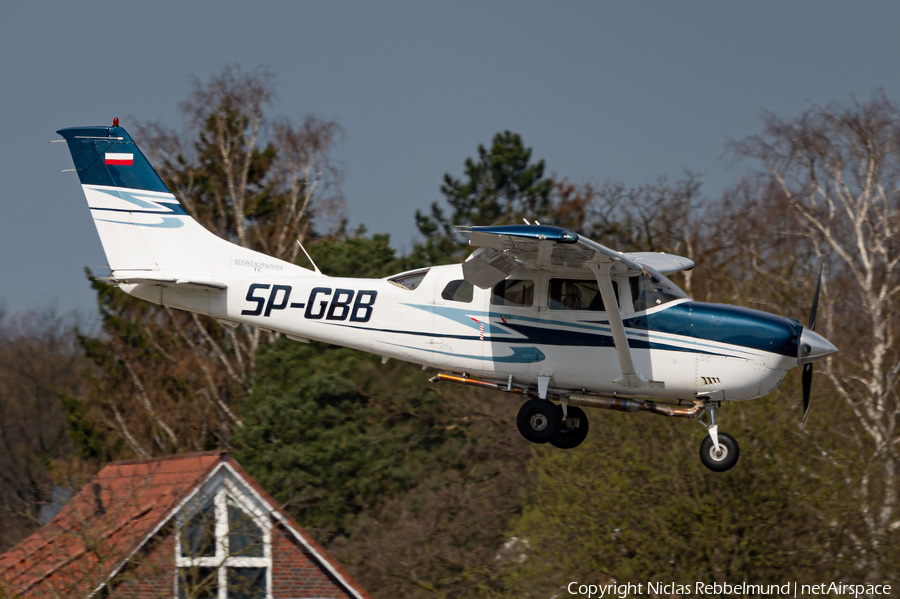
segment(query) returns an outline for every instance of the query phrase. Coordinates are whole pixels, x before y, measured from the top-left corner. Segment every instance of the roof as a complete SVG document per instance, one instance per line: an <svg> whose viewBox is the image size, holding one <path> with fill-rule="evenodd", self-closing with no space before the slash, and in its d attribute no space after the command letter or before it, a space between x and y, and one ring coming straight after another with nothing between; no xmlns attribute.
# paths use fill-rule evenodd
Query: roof
<svg viewBox="0 0 900 599"><path fill-rule="evenodd" d="M367 593L288 515L278 508L278 504L225 451L173 455L157 459L122 461L109 464L84 486L52 520L0 557L0 580L17 593L25 594L38 588L74 594L89 595L117 572L133 554L160 530L179 510L201 484L223 467L246 483L270 509L272 517L283 525L296 539L351 595L367 599Z"/></svg>

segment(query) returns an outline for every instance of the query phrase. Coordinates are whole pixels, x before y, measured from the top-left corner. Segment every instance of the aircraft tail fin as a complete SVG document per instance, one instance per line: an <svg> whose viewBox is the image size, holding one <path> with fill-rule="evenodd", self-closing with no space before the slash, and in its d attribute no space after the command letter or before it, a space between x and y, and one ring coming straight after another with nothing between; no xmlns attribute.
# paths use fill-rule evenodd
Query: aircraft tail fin
<svg viewBox="0 0 900 599"><path fill-rule="evenodd" d="M70 152L110 267L114 271L154 271L220 274L258 272L309 274L308 270L295 265L237 245L220 238L204 228L187 213L125 130L116 118L112 127L75 127L57 131L66 141Z"/></svg>

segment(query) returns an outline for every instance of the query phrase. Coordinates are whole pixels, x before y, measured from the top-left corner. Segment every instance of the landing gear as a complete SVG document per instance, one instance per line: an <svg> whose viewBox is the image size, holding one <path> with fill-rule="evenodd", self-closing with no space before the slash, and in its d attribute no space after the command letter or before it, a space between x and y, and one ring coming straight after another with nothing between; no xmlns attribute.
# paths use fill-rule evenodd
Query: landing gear
<svg viewBox="0 0 900 599"><path fill-rule="evenodd" d="M560 449L571 449L580 445L587 437L589 430L589 421L583 410L572 402L587 406L630 412L645 411L661 415L695 419L706 428L708 435L701 444L699 453L702 464L713 472L725 472L735 467L740 455L740 449L737 441L730 435L720 432L715 420L715 411L721 406L722 400L696 399L693 407L688 408L660 405L648 400L596 396L571 392L560 395L561 404L557 405L545 397L527 400L520 409L517 418L517 427L524 438L534 443L548 443ZM547 384L539 378L539 393L547 397ZM702 418L707 413L709 417L708 425Z"/></svg>
<svg viewBox="0 0 900 599"><path fill-rule="evenodd" d="M562 414L559 408L549 400L541 399L531 399L523 404L519 411L517 418L517 426L523 437L534 443L547 443L558 433L561 427Z"/></svg>
<svg viewBox="0 0 900 599"><path fill-rule="evenodd" d="M568 406L565 424L561 424L560 428L556 435L550 439L550 444L561 449L569 449L579 446L585 439L589 430L589 422L587 417L583 410L575 406ZM560 415L562 421L562 405L556 407L558 408Z"/></svg>
<svg viewBox="0 0 900 599"><path fill-rule="evenodd" d="M739 445L733 437L725 433L720 433L715 422L714 413L719 404L714 404L708 408L710 416L710 425L705 424L702 420L698 420L708 431L708 435L701 444L699 452L701 462L710 470L716 472L723 472L732 468L737 462L740 454Z"/></svg>
<svg viewBox="0 0 900 599"><path fill-rule="evenodd" d="M530 399L521 407L517 417L517 426L523 437L534 443L548 443L560 449L571 449L581 444L585 439L589 430L588 418L582 409L574 406L567 406L567 417L563 425L563 410L561 405L557 405L548 400L536 399Z"/></svg>

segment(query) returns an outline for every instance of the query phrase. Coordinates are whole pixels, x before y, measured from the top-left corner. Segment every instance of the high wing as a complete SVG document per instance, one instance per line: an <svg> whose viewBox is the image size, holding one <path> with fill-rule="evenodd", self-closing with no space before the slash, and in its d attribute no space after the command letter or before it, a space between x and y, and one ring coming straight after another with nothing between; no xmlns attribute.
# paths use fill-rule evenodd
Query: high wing
<svg viewBox="0 0 900 599"><path fill-rule="evenodd" d="M664 275L674 274L678 272L691 270L695 265L693 261L687 258L677 255L660 252L633 252L624 254L631 259L645 266L649 266Z"/></svg>
<svg viewBox="0 0 900 599"><path fill-rule="evenodd" d="M609 274L616 276L636 276L641 274L644 266L648 266L663 274L670 274L693 268L694 262L687 258L671 254L650 252L621 253L566 229L543 225L509 225L507 226L457 227L459 231L469 233L469 244L477 249L463 265L465 279L477 286L486 289L505 279L516 269L527 270L554 271L564 268L591 268L591 265L609 264L611 268Z"/></svg>
<svg viewBox="0 0 900 599"><path fill-rule="evenodd" d="M690 259L668 254L643 252L628 254L616 251L566 229L543 225L508 225L481 227L459 227L460 232L469 232L469 244L478 248L463 265L463 275L467 281L481 288L487 289L505 279L515 271L531 270L546 271L586 268L594 272L605 306L618 306L611 280L611 276L636 276L642 274L646 265L665 274L691 269L695 265ZM648 384L647 378L636 372L621 316L617 310L608 310L608 317L623 376L614 382L638 389Z"/></svg>
<svg viewBox="0 0 900 599"><path fill-rule="evenodd" d="M563 268L583 268L592 263L614 266L613 275L639 275L642 271L641 265L624 254L610 249L566 229L542 225L508 225L510 226L460 227L460 231L470 233L469 244L477 249L463 265L464 278L475 285L487 289L505 279L515 269L551 271Z"/></svg>

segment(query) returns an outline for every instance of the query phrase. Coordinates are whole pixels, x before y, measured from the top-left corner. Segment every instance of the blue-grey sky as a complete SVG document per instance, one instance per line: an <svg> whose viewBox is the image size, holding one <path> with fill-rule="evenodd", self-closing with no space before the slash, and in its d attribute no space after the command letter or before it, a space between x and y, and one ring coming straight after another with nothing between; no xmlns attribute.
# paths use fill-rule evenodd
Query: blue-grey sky
<svg viewBox="0 0 900 599"><path fill-rule="evenodd" d="M726 141L758 132L763 108L789 117L810 104L869 97L878 87L900 101L896 64L900 55L900 5L894 3L546 2L251 2L222 0L215 2L8 2L0 19L0 84L2 88L0 163L4 212L0 224L0 299L12 312L55 303L62 309L94 310L94 299L81 270L106 263L75 174L59 172L72 166L65 144L51 144L56 129L75 125L106 125L117 115L127 129L134 119L181 126L178 103L186 97L192 75L204 79L223 65L266 66L276 73L279 101L270 114L299 118L310 112L340 122L347 136L335 154L348 168L344 187L352 224L365 223L372 232L390 232L396 248L407 250L414 239L413 211L438 199L443 173L461 174L464 159L501 129L518 132L552 172L578 182L614 180L637 185L663 175L678 177L685 168L704 174L706 194L716 197L750 165L731 166L720 158Z"/></svg>

